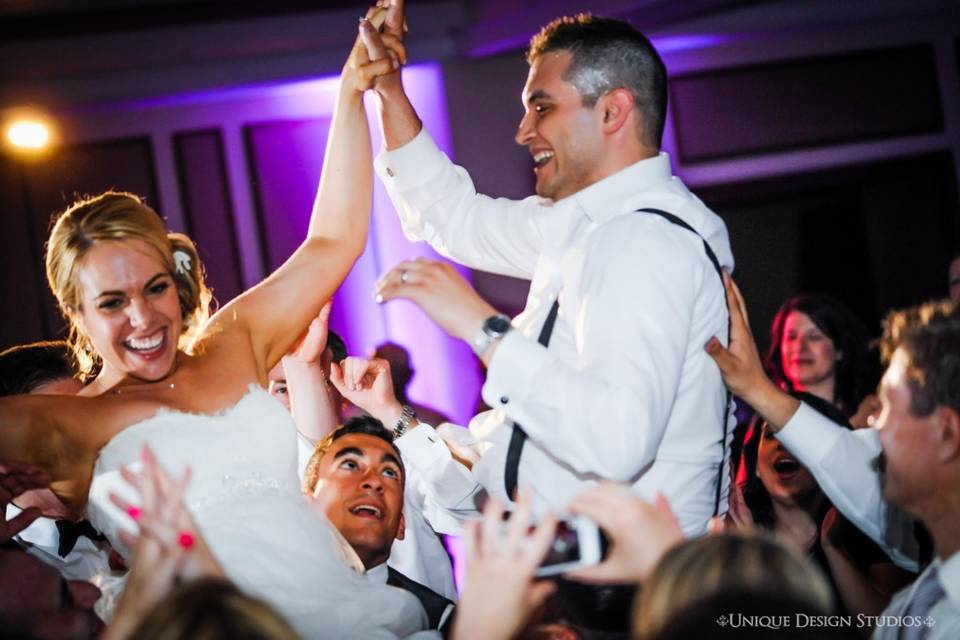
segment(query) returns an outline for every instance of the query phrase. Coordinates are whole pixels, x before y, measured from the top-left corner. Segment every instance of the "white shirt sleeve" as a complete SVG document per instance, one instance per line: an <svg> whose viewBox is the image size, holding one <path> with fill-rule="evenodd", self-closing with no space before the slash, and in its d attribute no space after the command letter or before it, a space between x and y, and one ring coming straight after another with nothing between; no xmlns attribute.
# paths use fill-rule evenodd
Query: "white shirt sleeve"
<svg viewBox="0 0 960 640"><path fill-rule="evenodd" d="M492 198L477 193L466 170L453 164L438 147L426 131L422 130L413 140L396 150L382 152L375 160L375 168L397 210L405 233L409 239L428 241L438 253L470 267L494 273L528 279L532 277L543 239L537 221L549 209L533 197L520 201Z"/></svg>
<svg viewBox="0 0 960 640"><path fill-rule="evenodd" d="M407 471L407 479L415 486L409 487L415 495L417 504L426 520L436 532L459 535L460 525L465 519L479 516L476 500L482 488L470 470L455 460L443 439L430 425L421 424L394 441L402 455Z"/></svg>
<svg viewBox="0 0 960 640"><path fill-rule="evenodd" d="M561 294L561 314L573 329L577 345L577 361L563 361L532 338L512 331L504 337L493 356L482 395L489 406L501 408L526 431L532 441L579 472L597 474L610 480L632 482L655 458L673 406L689 348L703 349L700 345L688 345L698 290L706 277L714 287L715 273L700 262L703 251L698 237L653 216L624 216L600 226L589 239L582 275L582 298L578 309L565 305Z"/></svg>
<svg viewBox="0 0 960 640"><path fill-rule="evenodd" d="M884 499L881 476L876 465L881 448L877 431L869 428L852 431L833 422L802 402L800 408L776 435L777 439L810 470L824 493L844 516L885 550L897 565L914 572L918 571L919 550L914 530L915 521L910 515Z"/></svg>

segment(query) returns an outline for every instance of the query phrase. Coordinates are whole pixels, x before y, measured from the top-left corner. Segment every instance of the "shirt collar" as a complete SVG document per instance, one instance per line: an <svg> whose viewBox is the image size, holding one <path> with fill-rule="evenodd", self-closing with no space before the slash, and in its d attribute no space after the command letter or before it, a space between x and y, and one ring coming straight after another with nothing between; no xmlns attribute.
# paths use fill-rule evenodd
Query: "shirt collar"
<svg viewBox="0 0 960 640"><path fill-rule="evenodd" d="M57 529L55 520L41 517L35 520L18 534L17 538L24 542L56 551L59 541L59 534ZM14 504L8 504L5 511L6 518L8 521L23 511Z"/></svg>
<svg viewBox="0 0 960 640"><path fill-rule="evenodd" d="M388 564L385 562L366 570L366 575L380 583L387 584L388 576Z"/></svg>
<svg viewBox="0 0 960 640"><path fill-rule="evenodd" d="M939 577L945 593L956 606L960 607L960 552L956 552L944 561L938 559L934 562L941 564L937 568L939 573Z"/></svg>
<svg viewBox="0 0 960 640"><path fill-rule="evenodd" d="M592 222L603 222L623 212L625 201L638 192L649 188L657 183L668 181L672 177L669 155L661 151L658 155L641 160L569 196Z"/></svg>
<svg viewBox="0 0 960 640"><path fill-rule="evenodd" d="M365 573L364 566L357 553L341 533L331 524L329 528L332 539L332 548L334 552L344 564L355 572L361 574Z"/></svg>

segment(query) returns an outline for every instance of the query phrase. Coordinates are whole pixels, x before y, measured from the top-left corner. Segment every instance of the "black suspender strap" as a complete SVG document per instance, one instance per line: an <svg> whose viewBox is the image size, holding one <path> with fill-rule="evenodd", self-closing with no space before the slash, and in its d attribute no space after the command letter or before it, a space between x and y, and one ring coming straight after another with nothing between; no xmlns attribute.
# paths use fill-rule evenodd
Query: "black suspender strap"
<svg viewBox="0 0 960 640"><path fill-rule="evenodd" d="M728 337L730 332L730 310L727 302L722 269L716 255L705 239L691 226L686 222L673 214L654 208L644 208L637 211L659 215L670 222L695 234L701 239L706 254L713 265L720 281L724 301L728 311ZM724 465L726 457L726 446L728 431L728 421L731 396L729 389L727 389L725 400L722 428L723 437L721 442L722 452L718 475L718 482L715 497L714 516L719 515L723 483Z"/></svg>
<svg viewBox="0 0 960 640"><path fill-rule="evenodd" d="M519 462L527 435L520 425L514 422L505 465L505 486L508 499L512 500L517 487ZM548 347L558 313L559 303L558 298L553 303L539 335L538 340L544 347Z"/></svg>
<svg viewBox="0 0 960 640"><path fill-rule="evenodd" d="M519 424L514 423L506 459L504 479L508 498L512 499L517 487L519 462L527 435ZM700 237L706 254L713 265L720 279L726 305L726 298L722 270L718 259L710 246L695 229L679 217L659 209L645 208L637 211L658 215ZM727 425L731 395L727 390L723 421L723 437L722 442L723 452L720 465L715 501L714 516L719 514L723 482L724 463L726 455ZM559 305L555 299L538 338L540 345L548 346L556 319ZM728 309L728 336L730 331L729 320L729 306Z"/></svg>

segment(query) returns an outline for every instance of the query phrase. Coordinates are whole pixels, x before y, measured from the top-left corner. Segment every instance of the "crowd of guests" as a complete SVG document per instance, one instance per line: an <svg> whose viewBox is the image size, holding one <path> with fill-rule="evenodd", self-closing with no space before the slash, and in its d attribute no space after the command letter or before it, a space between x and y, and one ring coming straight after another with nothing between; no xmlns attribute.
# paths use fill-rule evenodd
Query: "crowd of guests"
<svg viewBox="0 0 960 640"><path fill-rule="evenodd" d="M399 69L405 63L403 2L382 0L364 18L344 70L321 183L306 240L282 268L211 316L203 269L190 238L168 231L156 214L132 194L110 192L76 202L57 219L48 242L47 278L70 326L69 340L16 346L0 353L0 631L10 638L323 638L327 637L582 638L800 637L953 638L960 635L960 316L956 259L948 271L952 299L890 313L878 341L842 302L817 294L787 299L774 319L765 363L750 331L745 302L730 275L733 259L723 222L674 178L660 146L666 100L666 71L651 44L626 23L587 16L557 19L533 37L517 142L531 150L538 196L519 202L488 199L435 146L403 91ZM329 329L330 298L365 245L374 165L394 201L407 233L466 265L533 279L527 309L512 322L480 298L447 262L420 260L400 263L377 282L377 300L410 299L452 336L466 341L489 370L482 397L489 408L464 429L405 395L413 370L407 350L392 342L363 357ZM536 577L564 516L595 521L606 539L603 559L550 579ZM362 96L374 92L386 150L373 162ZM458 593L442 534L463 536L466 571ZM731 393L752 409L751 419L733 426Z"/></svg>

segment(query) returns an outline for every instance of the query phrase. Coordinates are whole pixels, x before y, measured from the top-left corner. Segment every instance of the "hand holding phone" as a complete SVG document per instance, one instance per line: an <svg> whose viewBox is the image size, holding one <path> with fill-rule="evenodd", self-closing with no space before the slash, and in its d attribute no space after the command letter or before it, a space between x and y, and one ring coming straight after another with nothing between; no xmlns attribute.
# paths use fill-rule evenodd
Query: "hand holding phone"
<svg viewBox="0 0 960 640"><path fill-rule="evenodd" d="M603 558L605 547L605 537L595 521L585 516L579 516L558 521L551 544L534 575L540 577L555 575L598 564Z"/></svg>
<svg viewBox="0 0 960 640"><path fill-rule="evenodd" d="M600 564L570 570L567 577L579 581L601 583L637 583L645 580L667 550L682 541L685 536L665 497L661 495L656 495L652 504L635 495L625 486L610 482L604 482L590 488L570 502L567 508L572 513L589 517L599 523L610 539L610 548L606 558Z"/></svg>

